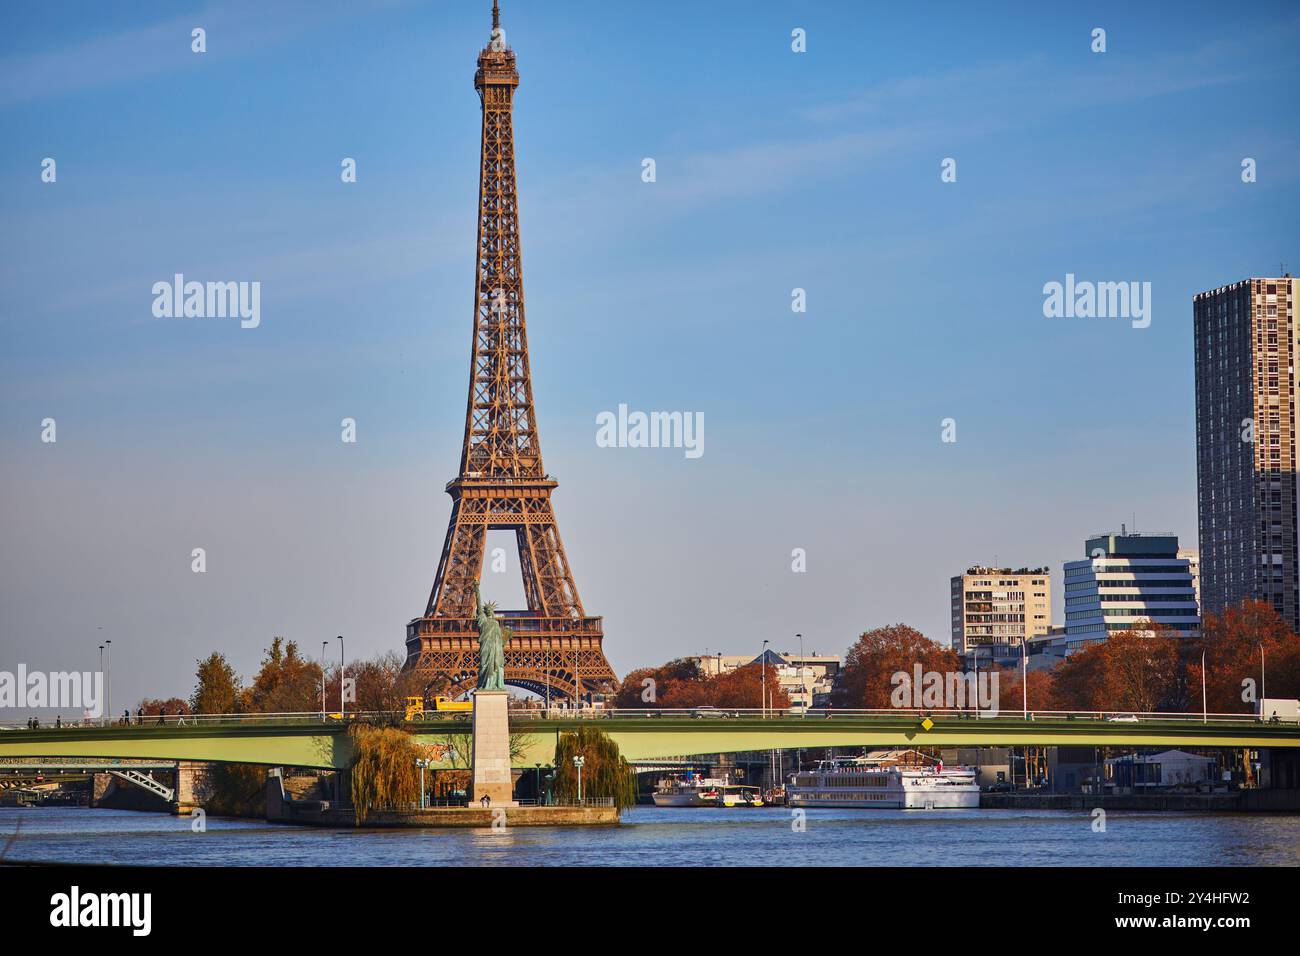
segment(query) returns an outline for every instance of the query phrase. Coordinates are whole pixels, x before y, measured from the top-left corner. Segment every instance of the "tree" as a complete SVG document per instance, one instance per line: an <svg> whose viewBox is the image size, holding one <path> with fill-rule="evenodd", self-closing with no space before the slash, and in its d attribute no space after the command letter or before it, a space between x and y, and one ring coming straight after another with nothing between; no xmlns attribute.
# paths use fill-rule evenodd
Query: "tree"
<svg viewBox="0 0 1300 956"><path fill-rule="evenodd" d="M1053 704L1054 680L1051 671L1033 670L1027 672L1027 695L1022 692L1021 679L1022 675L1020 668L1005 668L999 673L999 709L1005 712L1014 712L1024 710L1026 695L1030 712L1052 709Z"/></svg>
<svg viewBox="0 0 1300 956"><path fill-rule="evenodd" d="M1201 650L1205 653L1206 668L1205 683L1207 710L1213 713L1246 713L1254 711L1254 702L1264 690L1271 697L1300 697L1300 638L1267 602L1248 600L1225 608L1221 615L1209 614L1203 616L1201 640L1190 648L1187 670L1188 696L1192 709L1198 709L1201 702ZM1266 687L1259 688L1262 646L1265 665ZM1248 686L1253 688L1253 695L1247 692Z"/></svg>
<svg viewBox="0 0 1300 956"><path fill-rule="evenodd" d="M1103 684L1105 664L1104 642L1097 642L1073 652L1057 667L1053 675L1052 696L1052 709L1064 711L1083 711L1108 709L1103 697Z"/></svg>
<svg viewBox="0 0 1300 956"><path fill-rule="evenodd" d="M958 673L961 669L960 661L955 652L932 641L910 626L901 623L874 629L862 634L848 652L836 695L840 706L869 709L886 709L891 706L890 695L894 688L893 675L901 671L911 676L916 664L921 664L924 671L943 673Z"/></svg>
<svg viewBox="0 0 1300 956"><path fill-rule="evenodd" d="M147 717L156 717L160 715L173 716L179 713L187 715L191 713L189 702L175 697L166 699L144 698L138 704L138 708Z"/></svg>
<svg viewBox="0 0 1300 956"><path fill-rule="evenodd" d="M415 760L428 755L427 748L419 747L411 735L393 727L377 727L362 723L354 723L349 728L355 755L351 771L351 793L358 826L375 810L404 808L419 801L419 775Z"/></svg>
<svg viewBox="0 0 1300 956"><path fill-rule="evenodd" d="M242 695L241 681L234 669L220 652L213 652L209 657L197 662L196 686L190 701L191 711L197 714L228 714L240 712L240 699Z"/></svg>
<svg viewBox="0 0 1300 956"><path fill-rule="evenodd" d="M276 636L267 650L256 678L246 692L246 710L257 713L298 713L318 710L320 703L321 666L302 657L296 642Z"/></svg>
<svg viewBox="0 0 1300 956"><path fill-rule="evenodd" d="M774 665L752 662L717 676L707 682L710 701L714 706L740 709L785 708L790 706L790 698L780 687L777 669ZM765 678L766 704L763 696Z"/></svg>
<svg viewBox="0 0 1300 956"><path fill-rule="evenodd" d="M621 755L617 742L602 731L590 725L579 727L578 732L561 734L557 740L555 755L555 793L561 801L576 800L578 793L578 769L574 764L573 757L580 755L585 759L581 769L582 781L582 794L584 799L611 799L618 808L634 806L636 799L637 787L635 771Z"/></svg>
<svg viewBox="0 0 1300 956"><path fill-rule="evenodd" d="M624 678L615 697L614 706L620 709L699 706L694 703L682 703L666 704L665 700L675 696L678 701L695 700L700 697L701 685L706 681L696 658L678 658L656 668L643 668L632 671Z"/></svg>
<svg viewBox="0 0 1300 956"><path fill-rule="evenodd" d="M1107 705L1105 709L1151 713L1181 709L1184 701L1185 673L1180 658L1181 640L1170 627L1154 622L1145 622L1130 630L1117 633L1101 644L1102 670L1101 698Z"/></svg>
<svg viewBox="0 0 1300 956"><path fill-rule="evenodd" d="M421 696L424 690L414 673L404 672L402 667L404 659L395 652L388 652L368 661L354 661L347 666L346 677L355 680L356 700L348 705L348 711L381 713L401 716L405 711L405 696ZM332 709L338 707L340 698L339 669L335 666L328 677L326 690L327 706Z"/></svg>

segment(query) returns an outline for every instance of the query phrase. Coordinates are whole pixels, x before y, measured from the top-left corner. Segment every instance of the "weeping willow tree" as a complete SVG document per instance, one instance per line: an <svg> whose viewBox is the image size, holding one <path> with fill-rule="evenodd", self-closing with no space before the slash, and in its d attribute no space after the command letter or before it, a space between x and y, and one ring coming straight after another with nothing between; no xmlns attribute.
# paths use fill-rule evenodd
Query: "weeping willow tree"
<svg viewBox="0 0 1300 956"><path fill-rule="evenodd" d="M582 789L584 799L612 798L618 808L635 806L637 791L636 777L632 768L622 756L616 742L603 731L590 725L580 727L577 732L564 734L558 738L555 755L555 792L560 801L576 800L578 793L578 771L573 762L574 756L581 755L584 759L582 770Z"/></svg>
<svg viewBox="0 0 1300 956"><path fill-rule="evenodd" d="M358 824L362 824L372 811L417 803L419 799L419 775L415 760L425 755L424 749L418 746L411 735L391 727L379 727L357 723L348 728L356 755L351 770L351 794Z"/></svg>

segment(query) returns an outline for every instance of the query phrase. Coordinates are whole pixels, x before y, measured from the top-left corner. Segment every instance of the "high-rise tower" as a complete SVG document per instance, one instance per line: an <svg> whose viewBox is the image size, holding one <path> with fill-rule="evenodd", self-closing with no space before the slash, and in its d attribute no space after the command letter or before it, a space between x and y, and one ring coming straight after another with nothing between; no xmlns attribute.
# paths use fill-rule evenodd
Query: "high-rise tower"
<svg viewBox="0 0 1300 956"><path fill-rule="evenodd" d="M564 698L603 689L616 678L602 651L602 618L587 616L574 583L549 498L558 483L544 471L539 443L527 348L511 101L519 81L515 55L506 42L495 1L491 39L479 56L475 82L482 106L480 181L475 267L474 320L468 403L459 475L445 487L453 502L450 523L426 611L407 625L407 668L427 676L429 684L457 690L474 685L477 673L477 640L473 588L482 571L487 531L501 529L515 531L527 610L497 612L514 634L506 648L505 679L510 684Z"/></svg>
<svg viewBox="0 0 1300 956"><path fill-rule="evenodd" d="M1200 591L1203 613L1221 613L1225 606L1250 597L1270 603L1292 626L1300 626L1300 585L1298 581L1297 486L1297 414L1296 365L1300 358L1300 316L1296 313L1300 282L1288 275L1275 278L1250 278L1194 296L1197 461L1200 553Z"/></svg>

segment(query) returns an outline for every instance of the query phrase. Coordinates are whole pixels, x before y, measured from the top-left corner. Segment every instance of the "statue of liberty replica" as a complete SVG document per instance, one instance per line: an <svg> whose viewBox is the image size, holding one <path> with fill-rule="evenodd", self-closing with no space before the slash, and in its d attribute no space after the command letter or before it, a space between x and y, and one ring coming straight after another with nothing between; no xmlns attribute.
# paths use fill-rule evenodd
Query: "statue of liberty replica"
<svg viewBox="0 0 1300 956"><path fill-rule="evenodd" d="M482 603L479 584L476 580L474 587L477 625L479 633L479 655L477 689L487 691L504 691L504 648L511 635L509 627L503 628L495 615L496 607L495 602Z"/></svg>

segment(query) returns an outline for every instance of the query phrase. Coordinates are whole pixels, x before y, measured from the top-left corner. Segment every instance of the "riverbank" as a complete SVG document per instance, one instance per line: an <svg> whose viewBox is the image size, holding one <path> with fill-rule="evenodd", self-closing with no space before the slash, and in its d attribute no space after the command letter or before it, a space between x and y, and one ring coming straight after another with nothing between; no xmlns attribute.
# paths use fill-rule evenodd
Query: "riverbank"
<svg viewBox="0 0 1300 956"><path fill-rule="evenodd" d="M266 778L266 821L320 827L415 828L571 827L618 826L620 810L612 805L556 806L440 807L402 811L373 811L359 823L354 808L325 800L297 800L284 788L282 776L273 769Z"/></svg>
<svg viewBox="0 0 1300 956"><path fill-rule="evenodd" d="M1236 792L1203 794L1189 793L1114 794L981 793L980 809L1018 809L1088 811L1095 809L1134 811L1255 812L1300 813L1300 790L1241 790Z"/></svg>

